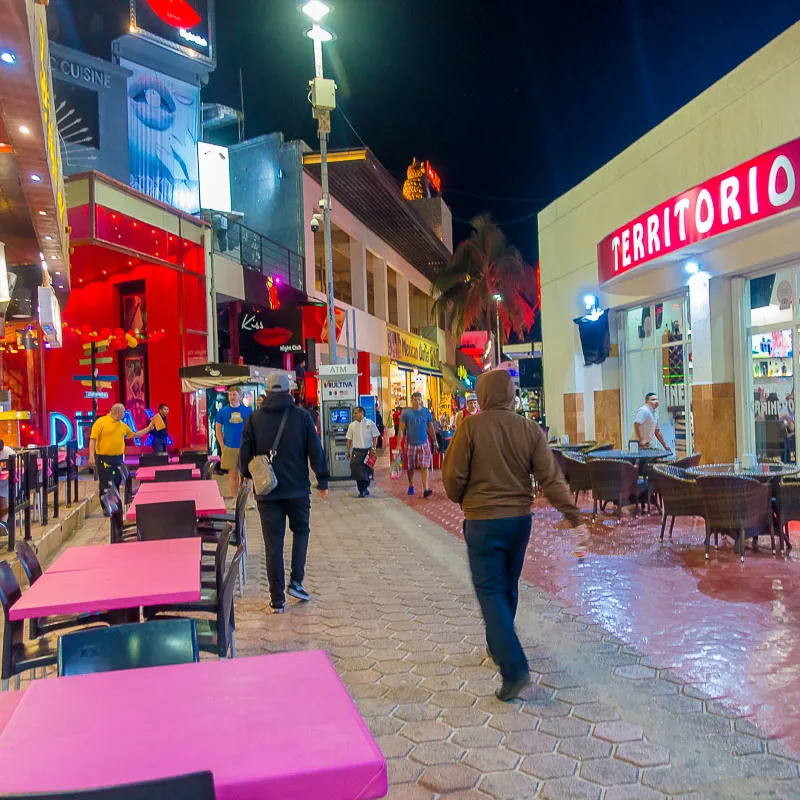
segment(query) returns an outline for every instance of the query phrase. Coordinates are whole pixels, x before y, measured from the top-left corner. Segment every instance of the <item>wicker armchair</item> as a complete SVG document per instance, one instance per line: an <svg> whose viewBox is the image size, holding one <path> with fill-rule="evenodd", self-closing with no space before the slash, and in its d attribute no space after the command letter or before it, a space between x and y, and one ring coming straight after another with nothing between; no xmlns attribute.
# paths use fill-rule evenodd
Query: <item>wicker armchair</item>
<svg viewBox="0 0 800 800"><path fill-rule="evenodd" d="M591 481L594 505L593 506L592 522L596 522L598 502L614 502L617 507L617 518L620 523L623 507L629 505L638 505L647 495L647 481L640 478L638 468L632 464L619 460L608 459L602 460L588 461L586 465Z"/></svg>
<svg viewBox="0 0 800 800"><path fill-rule="evenodd" d="M695 453L690 456L671 462L669 466L677 467L683 469L687 469L691 467L699 466L702 459L702 453Z"/></svg>
<svg viewBox="0 0 800 800"><path fill-rule="evenodd" d="M660 536L659 540L663 542L667 520L670 519L669 536L671 542L675 520L679 516L704 516L705 510L703 499L698 488L696 480L683 469L673 465L657 464L652 466L651 471L661 499L663 515Z"/></svg>
<svg viewBox="0 0 800 800"><path fill-rule="evenodd" d="M788 525L789 521L800 521L800 484L795 475L790 478L784 478L777 484L775 494L775 513L778 530L782 540L782 544L785 544L787 551L792 549L789 534Z"/></svg>
<svg viewBox="0 0 800 800"><path fill-rule="evenodd" d="M743 563L745 539L746 535L757 536L767 528L771 536L772 552L775 553L775 533L772 521L771 498L771 487L767 484L744 476L714 475L697 477L697 484L703 501L706 526L705 556L708 560L712 532L722 531L737 537L737 550Z"/></svg>
<svg viewBox="0 0 800 800"><path fill-rule="evenodd" d="M563 456L567 466L567 472L569 488L575 495L575 503L577 504L580 492L592 491L592 484L587 465L587 458L585 454L577 452L578 453L564 453Z"/></svg>
<svg viewBox="0 0 800 800"><path fill-rule="evenodd" d="M566 481L568 481L567 468L567 464L566 459L564 454L561 450L553 449L552 452L553 458L556 464L561 471Z"/></svg>
<svg viewBox="0 0 800 800"><path fill-rule="evenodd" d="M608 443L606 444L599 444L592 447L585 451L587 455L597 452L606 451L614 449L614 443Z"/></svg>

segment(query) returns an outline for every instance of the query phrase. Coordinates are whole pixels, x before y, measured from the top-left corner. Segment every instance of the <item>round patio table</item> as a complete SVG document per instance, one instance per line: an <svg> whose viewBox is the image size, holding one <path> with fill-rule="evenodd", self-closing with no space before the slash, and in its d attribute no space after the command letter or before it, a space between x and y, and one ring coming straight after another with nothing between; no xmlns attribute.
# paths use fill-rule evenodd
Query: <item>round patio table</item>
<svg viewBox="0 0 800 800"><path fill-rule="evenodd" d="M760 464L756 467L748 468L741 466L739 470L735 471L733 463L701 465L687 468L687 472L695 477L720 476L733 476L746 477L763 481L772 481L786 476L800 473L800 467L788 464Z"/></svg>
<svg viewBox="0 0 800 800"><path fill-rule="evenodd" d="M622 460L637 463L647 463L664 459L672 455L670 451L654 449L644 449L639 451L619 450L602 450L587 453L588 458L595 460Z"/></svg>

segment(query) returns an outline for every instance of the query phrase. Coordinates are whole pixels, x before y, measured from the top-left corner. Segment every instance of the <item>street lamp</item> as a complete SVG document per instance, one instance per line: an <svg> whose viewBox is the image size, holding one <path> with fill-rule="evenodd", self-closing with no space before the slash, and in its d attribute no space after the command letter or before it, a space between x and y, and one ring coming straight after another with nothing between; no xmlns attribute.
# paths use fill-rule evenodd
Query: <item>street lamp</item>
<svg viewBox="0 0 800 800"><path fill-rule="evenodd" d="M330 112L335 109L335 93L336 85L333 80L325 79L323 74L322 43L333 41L334 35L319 24L332 11L332 7L321 0L310 0L299 8L312 22L312 27L305 33L314 43L315 78L310 83L311 90L310 94L314 118L318 120L318 132L320 143L320 162L322 197L321 203L324 229L324 242L326 270L329 360L331 364L336 364L336 338L330 207L331 207L328 176L327 142L330 131Z"/></svg>
<svg viewBox="0 0 800 800"><path fill-rule="evenodd" d="M502 297L499 293L493 294L493 299L496 304L496 325L497 347L497 361L496 366L499 366L501 362L501 350L500 327L500 320L499 307Z"/></svg>

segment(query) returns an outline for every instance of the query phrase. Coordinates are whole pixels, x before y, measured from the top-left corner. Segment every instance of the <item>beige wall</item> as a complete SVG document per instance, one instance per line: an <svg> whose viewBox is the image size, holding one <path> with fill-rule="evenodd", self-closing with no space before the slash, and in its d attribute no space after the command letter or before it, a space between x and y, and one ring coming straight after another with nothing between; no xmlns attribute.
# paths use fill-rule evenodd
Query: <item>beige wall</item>
<svg viewBox="0 0 800 800"><path fill-rule="evenodd" d="M617 285L607 293L597 291L597 245L605 236L659 203L727 169L800 136L800 26L799 22L539 214L546 410L549 427L556 435L565 431L564 394L584 393L586 438L594 438L593 392L616 388L619 378L610 367L585 369L582 365L577 329L571 320L582 313L581 299L585 293L599 294L603 308L619 307L672 292L688 282L680 263L664 266ZM771 262L795 258L800 251L800 220L789 214L777 228L771 223L756 230L745 228L739 235L707 243L703 266L714 276L739 272ZM710 326L711 344L707 349L712 355L724 348L724 338L731 335L730 308L723 308L728 287L712 290L712 305L716 295L723 318ZM729 361L723 379L731 380Z"/></svg>

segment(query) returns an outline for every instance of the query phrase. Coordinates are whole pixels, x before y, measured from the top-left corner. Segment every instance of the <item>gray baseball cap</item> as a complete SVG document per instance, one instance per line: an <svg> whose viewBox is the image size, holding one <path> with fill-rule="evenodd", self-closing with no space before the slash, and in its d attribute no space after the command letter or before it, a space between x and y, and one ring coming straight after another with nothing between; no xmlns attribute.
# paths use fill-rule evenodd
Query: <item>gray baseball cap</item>
<svg viewBox="0 0 800 800"><path fill-rule="evenodd" d="M289 377L283 373L276 372L269 375L266 380L266 390L268 393L275 392L290 392L290 384Z"/></svg>

